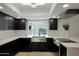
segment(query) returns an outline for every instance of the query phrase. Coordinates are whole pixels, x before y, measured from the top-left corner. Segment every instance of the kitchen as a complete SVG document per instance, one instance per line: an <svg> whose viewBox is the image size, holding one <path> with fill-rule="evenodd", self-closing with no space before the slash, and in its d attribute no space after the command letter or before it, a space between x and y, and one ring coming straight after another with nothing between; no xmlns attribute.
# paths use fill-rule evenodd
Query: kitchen
<svg viewBox="0 0 79 59"><path fill-rule="evenodd" d="M43 3L45 4L41 3L0 3L0 56L21 56L22 54L25 55L22 53L27 53L25 56L31 55L29 54L28 53L32 53L34 54L35 52L35 55L43 52L46 53L51 53L47 55L52 56L79 56L79 32L78 34L79 29L78 24L79 26L79 19L78 21L79 17L79 3ZM37 52L39 53L36 53Z"/></svg>

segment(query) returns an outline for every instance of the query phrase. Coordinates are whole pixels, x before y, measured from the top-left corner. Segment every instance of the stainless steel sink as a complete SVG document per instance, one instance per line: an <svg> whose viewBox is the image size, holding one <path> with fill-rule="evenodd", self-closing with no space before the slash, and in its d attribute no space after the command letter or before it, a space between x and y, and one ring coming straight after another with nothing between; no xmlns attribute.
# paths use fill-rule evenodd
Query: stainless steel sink
<svg viewBox="0 0 79 59"><path fill-rule="evenodd" d="M56 39L63 43L78 43L74 41L69 39L63 38L58 38Z"/></svg>

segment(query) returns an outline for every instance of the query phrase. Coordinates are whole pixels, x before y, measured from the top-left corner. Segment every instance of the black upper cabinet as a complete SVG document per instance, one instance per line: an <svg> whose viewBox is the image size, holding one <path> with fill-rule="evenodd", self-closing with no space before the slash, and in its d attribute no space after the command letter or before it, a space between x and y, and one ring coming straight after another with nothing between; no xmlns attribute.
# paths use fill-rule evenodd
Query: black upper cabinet
<svg viewBox="0 0 79 59"><path fill-rule="evenodd" d="M4 13L0 12L0 30L12 30L13 28L13 22L14 18Z"/></svg>
<svg viewBox="0 0 79 59"><path fill-rule="evenodd" d="M58 19L56 18L50 18L49 21L49 29L52 30L57 30L58 28Z"/></svg>
<svg viewBox="0 0 79 59"><path fill-rule="evenodd" d="M0 12L0 30L25 30L26 26L25 28L26 23L26 19L17 19L4 13Z"/></svg>
<svg viewBox="0 0 79 59"><path fill-rule="evenodd" d="M15 19L14 22L14 30L25 30L26 28L26 19Z"/></svg>

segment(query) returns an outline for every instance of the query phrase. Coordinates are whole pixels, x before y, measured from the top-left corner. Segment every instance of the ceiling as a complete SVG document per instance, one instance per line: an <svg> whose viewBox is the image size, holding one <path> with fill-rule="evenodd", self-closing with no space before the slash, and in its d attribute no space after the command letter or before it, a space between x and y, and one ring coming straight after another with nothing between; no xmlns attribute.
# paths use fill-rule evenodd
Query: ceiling
<svg viewBox="0 0 79 59"><path fill-rule="evenodd" d="M36 8L32 8L31 6L27 5L23 5L20 3L13 3L13 5L17 7L20 11L21 12L22 12L26 13L24 12L29 13L38 13L42 12L40 13L45 12L45 13L49 12L53 4L51 3L47 3L44 5L37 6Z"/></svg>
<svg viewBox="0 0 79 59"><path fill-rule="evenodd" d="M4 7L2 8L4 9L0 10L1 11L6 13L12 16L17 17L25 18L29 19L33 19L37 18L42 19L48 19L50 17L59 17L61 13L62 13L68 9L79 9L79 3L45 3L45 5L41 5L36 7L37 8L32 8L31 6L27 5L22 5L22 3L0 3L0 6ZM65 8L61 7L65 4L69 4L69 7Z"/></svg>
<svg viewBox="0 0 79 59"><path fill-rule="evenodd" d="M56 17L61 15L59 14L61 14L67 10L68 9L79 9L79 3L58 3L55 7L51 16L56 16ZM65 8L61 7L65 4L69 4L69 7Z"/></svg>

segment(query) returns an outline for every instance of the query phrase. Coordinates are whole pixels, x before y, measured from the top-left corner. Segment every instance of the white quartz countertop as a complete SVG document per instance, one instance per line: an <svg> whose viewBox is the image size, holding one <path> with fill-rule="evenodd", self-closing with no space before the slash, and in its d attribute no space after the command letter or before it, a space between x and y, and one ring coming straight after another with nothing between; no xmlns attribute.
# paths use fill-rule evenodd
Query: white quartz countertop
<svg viewBox="0 0 79 59"><path fill-rule="evenodd" d="M55 38L53 39L59 42L59 43L68 48L79 48L79 37L63 37L51 36L46 37L49 38ZM57 40L57 38L64 38L77 42L78 43L63 43ZM63 39L61 39L61 40L62 40Z"/></svg>
<svg viewBox="0 0 79 59"><path fill-rule="evenodd" d="M67 37L67 39L77 42L78 43L63 43L59 41L59 43L60 43L64 46L68 48L79 48L79 37ZM56 38L62 38L64 37L54 37L54 39L58 41ZM61 39L61 40L62 40L63 39Z"/></svg>
<svg viewBox="0 0 79 59"><path fill-rule="evenodd" d="M67 38L76 42L78 43L64 43L60 42L62 45L68 48L79 48L79 37L67 37ZM0 45L2 45L6 43L10 42L19 38L32 38L32 36L14 36L16 37L12 37L4 39L0 39ZM54 38L54 40L58 40L55 38L64 38L62 37L57 37L53 36L49 36L45 38Z"/></svg>
<svg viewBox="0 0 79 59"><path fill-rule="evenodd" d="M29 36L16 36L14 37L7 38L3 39L0 39L0 45L6 44L6 43L10 42L19 38L32 38Z"/></svg>

